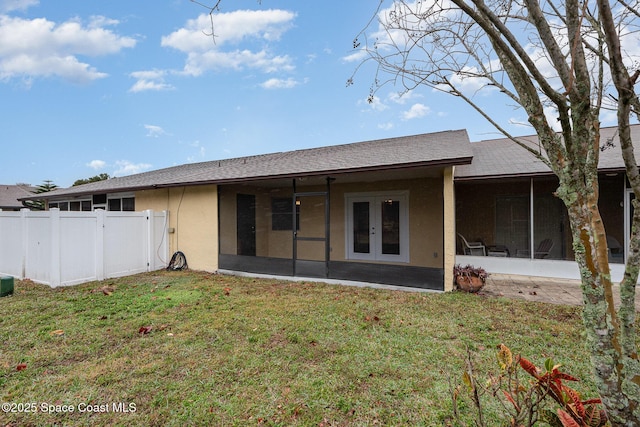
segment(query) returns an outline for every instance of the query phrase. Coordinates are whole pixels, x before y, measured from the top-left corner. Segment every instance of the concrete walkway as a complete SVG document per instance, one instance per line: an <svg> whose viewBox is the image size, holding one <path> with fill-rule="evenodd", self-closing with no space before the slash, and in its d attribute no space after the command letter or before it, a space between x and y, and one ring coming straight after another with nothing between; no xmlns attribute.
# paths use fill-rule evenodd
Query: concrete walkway
<svg viewBox="0 0 640 427"><path fill-rule="evenodd" d="M490 296L499 296L509 298L557 304L570 305L583 305L582 298L581 284L580 280L561 279L527 276L495 274L491 274L488 278L485 286L480 292L485 295ZM636 293L636 308L640 311L640 288ZM616 284L614 287L614 301L619 304L618 290L619 288Z"/></svg>
<svg viewBox="0 0 640 427"><path fill-rule="evenodd" d="M556 304L582 306L582 299L581 282L577 280L549 278L533 276L498 274L492 272L487 279L485 287L480 291L481 295L492 297L501 297ZM278 276L250 273L228 270L219 270L219 273L249 277L261 277L270 279L318 282L334 284L392 290L416 292L437 292L432 290L399 286L375 284L364 282L311 278L293 278L289 276ZM636 308L640 313L640 287L636 295ZM614 298L617 305L619 302L617 285L614 289Z"/></svg>

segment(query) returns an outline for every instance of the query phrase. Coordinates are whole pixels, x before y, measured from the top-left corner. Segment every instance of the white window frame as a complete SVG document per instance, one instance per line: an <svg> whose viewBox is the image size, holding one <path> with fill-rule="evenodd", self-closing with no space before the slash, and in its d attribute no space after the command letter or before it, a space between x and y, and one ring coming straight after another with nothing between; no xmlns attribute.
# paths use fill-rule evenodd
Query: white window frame
<svg viewBox="0 0 640 427"><path fill-rule="evenodd" d="M410 263L409 218L409 190L403 190L399 191L384 191L353 193L345 193L345 256L347 260L380 261L385 262L406 263ZM370 253L358 253L353 251L353 202L359 202L366 201L370 202L370 223L375 230L381 230L381 221L379 209L380 202L386 199L391 199L399 201L400 229L400 255L382 254L382 241L378 237L382 234L370 231L372 238L370 241Z"/></svg>

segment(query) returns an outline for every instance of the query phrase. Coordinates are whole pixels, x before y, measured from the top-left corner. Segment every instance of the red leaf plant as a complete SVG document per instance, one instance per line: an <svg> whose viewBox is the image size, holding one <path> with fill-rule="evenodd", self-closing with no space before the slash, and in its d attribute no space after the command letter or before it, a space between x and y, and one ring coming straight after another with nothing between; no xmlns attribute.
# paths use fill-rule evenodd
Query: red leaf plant
<svg viewBox="0 0 640 427"><path fill-rule="evenodd" d="M518 356L514 357L508 347L500 343L497 357L501 372L497 375L489 375L489 380L485 382L479 381L476 377L470 351L467 351L467 368L463 375L463 382L467 386L472 406L475 410L474 426L489 426L484 415L484 399L491 397L497 399L509 419L509 425L515 427L532 427L540 420L552 425L560 425L564 427L602 427L607 425L608 420L600 399L582 400L579 393L565 382L576 382L580 380L559 370L561 365L555 365L551 359L546 360L544 369L539 368L526 358ZM466 425L459 416L460 386L452 388L453 404L453 415L460 425ZM555 412L543 403L550 398L559 406ZM529 381L521 380L518 374L519 368L533 378Z"/></svg>

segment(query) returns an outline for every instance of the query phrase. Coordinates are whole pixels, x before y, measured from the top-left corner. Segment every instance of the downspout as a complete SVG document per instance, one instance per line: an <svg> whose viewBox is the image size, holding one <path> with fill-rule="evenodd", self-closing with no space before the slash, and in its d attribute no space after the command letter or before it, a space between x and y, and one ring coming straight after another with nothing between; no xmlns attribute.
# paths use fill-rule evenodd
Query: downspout
<svg viewBox="0 0 640 427"><path fill-rule="evenodd" d="M220 261L221 235L220 231L221 223L220 219L221 211L220 205L221 193L221 186L216 184L217 202L217 213L216 217L217 227L217 245L216 258L217 258L216 262L217 270L219 270L220 266Z"/></svg>

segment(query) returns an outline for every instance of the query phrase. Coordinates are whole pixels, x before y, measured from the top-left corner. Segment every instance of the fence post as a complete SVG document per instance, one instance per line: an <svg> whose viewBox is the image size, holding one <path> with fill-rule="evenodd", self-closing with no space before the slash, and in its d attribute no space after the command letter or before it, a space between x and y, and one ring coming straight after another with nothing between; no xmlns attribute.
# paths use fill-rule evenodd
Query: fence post
<svg viewBox="0 0 640 427"><path fill-rule="evenodd" d="M51 239L50 282L50 287L57 287L61 285L61 251L60 218L60 212L58 208L53 208L50 211Z"/></svg>
<svg viewBox="0 0 640 427"><path fill-rule="evenodd" d="M146 210L142 212L146 216L147 222L146 226L147 234L147 258L146 263L147 265L146 270L147 272L152 271L153 254L154 240L154 218L152 210Z"/></svg>
<svg viewBox="0 0 640 427"><path fill-rule="evenodd" d="M105 220L105 211L102 209L96 209L94 212L96 216L96 240L95 244L96 246L95 250L96 258L95 262L96 270L95 274L98 281L104 280L105 263L104 240L105 226L104 228Z"/></svg>
<svg viewBox="0 0 640 427"><path fill-rule="evenodd" d="M23 208L20 210L21 216L20 223L22 236L20 244L21 244L20 250L22 255L21 258L21 279L27 278L26 273L26 268L28 253L28 233L27 224L28 226L27 217L27 213L31 211L27 208Z"/></svg>

